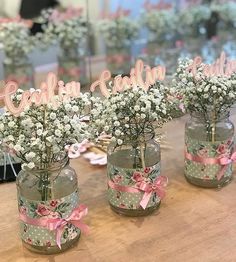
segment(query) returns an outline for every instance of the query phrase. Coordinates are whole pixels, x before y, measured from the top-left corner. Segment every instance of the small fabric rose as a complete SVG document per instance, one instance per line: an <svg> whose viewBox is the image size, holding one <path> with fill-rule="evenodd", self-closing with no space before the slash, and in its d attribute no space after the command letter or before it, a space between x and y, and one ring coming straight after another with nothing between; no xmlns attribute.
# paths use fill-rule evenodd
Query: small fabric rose
<svg viewBox="0 0 236 262"><path fill-rule="evenodd" d="M144 180L143 176L141 172L134 172L132 176L132 180L136 182L142 182Z"/></svg>
<svg viewBox="0 0 236 262"><path fill-rule="evenodd" d="M208 155L208 149L207 148L203 148L198 151L198 155L201 157L207 157Z"/></svg>
<svg viewBox="0 0 236 262"><path fill-rule="evenodd" d="M42 204L38 204L36 211L35 210L36 214L38 214L40 216L46 216L50 215L51 211L48 207Z"/></svg>

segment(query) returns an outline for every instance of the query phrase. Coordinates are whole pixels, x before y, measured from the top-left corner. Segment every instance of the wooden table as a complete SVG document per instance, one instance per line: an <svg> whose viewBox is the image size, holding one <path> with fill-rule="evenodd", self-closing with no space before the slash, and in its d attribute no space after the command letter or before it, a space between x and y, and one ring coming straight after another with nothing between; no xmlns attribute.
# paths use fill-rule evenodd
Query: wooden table
<svg viewBox="0 0 236 262"><path fill-rule="evenodd" d="M91 231L88 236L82 236L77 246L61 254L48 256L35 254L23 248L18 233L18 218L16 188L14 183L0 184L0 262L47 262L108 262L125 261L164 262L236 262L236 183L234 179L231 184L220 190L198 188L187 183L183 175L183 150L184 124L186 117L167 123L165 129L168 143L174 148L162 150L162 174L169 176L169 184L166 197L158 211L148 217L136 218L123 217L113 213L110 209L106 199L106 167L93 167L85 160L81 158L72 163L78 173L81 201L89 207L89 214L84 220L90 227Z"/></svg>

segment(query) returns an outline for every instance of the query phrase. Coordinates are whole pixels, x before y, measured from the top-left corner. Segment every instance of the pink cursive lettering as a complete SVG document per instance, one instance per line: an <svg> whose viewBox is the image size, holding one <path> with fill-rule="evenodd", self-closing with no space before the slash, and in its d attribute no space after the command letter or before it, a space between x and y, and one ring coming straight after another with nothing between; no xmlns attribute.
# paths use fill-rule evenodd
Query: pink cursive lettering
<svg viewBox="0 0 236 262"><path fill-rule="evenodd" d="M118 92L122 92L125 88L139 87L142 88L147 91L151 85L153 85L157 80L163 81L165 78L166 69L162 66L159 66L152 68L149 66L145 66L142 60L137 60L135 67L131 69L129 78L128 76L121 77L123 76L119 75L115 77L113 82L112 93L114 94ZM111 72L107 70L106 70L101 73L99 80L95 81L91 86L90 89L93 93L95 91L96 87L100 88L101 93L106 97L110 96L110 92L106 84L110 79L111 81Z"/></svg>
<svg viewBox="0 0 236 262"><path fill-rule="evenodd" d="M236 60L230 60L226 58L226 55L223 51L220 56L214 63L210 64L202 64L202 58L199 56L194 59L192 64L188 66L187 70L193 74L195 76L197 75L197 71L200 66L202 65L203 67L203 72L204 76L208 77L219 76L223 76L228 77L232 75L232 74L236 72Z"/></svg>
<svg viewBox="0 0 236 262"><path fill-rule="evenodd" d="M20 115L21 111L22 113L26 107L34 103L38 106L44 104L52 103L53 106L57 107L59 102L55 95L58 95L60 101L64 101L72 97L80 97L80 83L74 82L74 81L65 85L62 81L57 82L57 78L55 74L49 72L46 82L41 82L40 88L32 92L28 91L23 91L22 98L19 105L13 102L12 97L17 91L18 85L14 82L8 82L4 88L2 93L0 95L0 99L4 100L4 104L9 112L16 116Z"/></svg>

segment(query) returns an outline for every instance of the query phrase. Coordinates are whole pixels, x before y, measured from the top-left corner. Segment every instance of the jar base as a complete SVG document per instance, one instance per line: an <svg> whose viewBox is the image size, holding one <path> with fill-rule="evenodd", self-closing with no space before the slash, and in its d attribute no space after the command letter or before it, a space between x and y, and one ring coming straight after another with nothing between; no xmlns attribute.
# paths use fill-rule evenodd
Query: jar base
<svg viewBox="0 0 236 262"><path fill-rule="evenodd" d="M186 180L191 184L192 184L199 187L208 188L221 188L229 184L232 180L232 176L230 177L222 178L220 181L216 180L206 180L198 178L190 177L185 175Z"/></svg>
<svg viewBox="0 0 236 262"><path fill-rule="evenodd" d="M145 209L145 210L141 208L136 210L120 208L112 205L109 202L111 210L120 215L131 217L138 217L150 215L152 213L160 207L161 201L155 206L151 207Z"/></svg>
<svg viewBox="0 0 236 262"><path fill-rule="evenodd" d="M23 241L22 242L23 246L29 250L33 252L47 255L60 253L65 251L66 250L75 246L75 245L78 241L80 237L81 233L77 236L77 237L72 240L67 242L63 244L61 244L61 249L57 246L39 246L31 245Z"/></svg>

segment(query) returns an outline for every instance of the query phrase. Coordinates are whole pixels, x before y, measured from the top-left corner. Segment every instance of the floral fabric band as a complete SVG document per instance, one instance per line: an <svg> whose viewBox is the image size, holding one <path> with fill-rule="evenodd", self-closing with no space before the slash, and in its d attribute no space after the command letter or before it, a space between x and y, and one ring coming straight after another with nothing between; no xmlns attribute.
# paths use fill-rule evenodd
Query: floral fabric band
<svg viewBox="0 0 236 262"><path fill-rule="evenodd" d="M217 179L219 180L223 177L225 172L228 165L234 163L232 162L236 162L236 152L232 153L231 156L224 155L220 155L220 156L216 158L212 158L202 157L198 155L193 155L187 152L187 150L185 150L185 158L191 161L199 163L206 165L213 165L217 164L221 166L222 166L220 170L217 175Z"/></svg>
<svg viewBox="0 0 236 262"><path fill-rule="evenodd" d="M128 186L120 185L116 183L111 180L108 181L108 187L114 190L120 191L121 192L134 193L138 193L143 192L144 194L140 203L140 206L145 210L151 197L153 193L155 193L161 198L159 199L163 199L165 195L165 192L164 187L166 187L168 183L168 178L165 176L158 176L154 183L148 183L143 181L139 182L138 181L134 187Z"/></svg>
<svg viewBox="0 0 236 262"><path fill-rule="evenodd" d="M56 242L59 248L61 249L61 237L64 229L67 224L71 224L80 229L82 232L87 233L89 229L87 225L82 222L82 218L87 215L88 211L87 207L83 205L80 205L80 206L74 209L70 215L66 218L49 218L45 217L37 218L32 218L28 217L25 213L20 213L20 220L27 224L33 225L36 226L43 227L51 231L56 231Z"/></svg>

